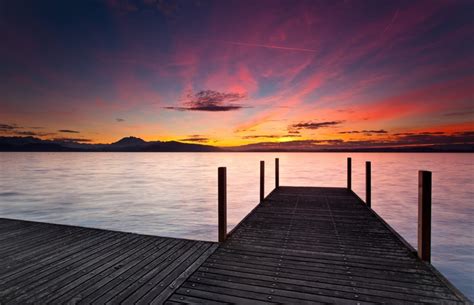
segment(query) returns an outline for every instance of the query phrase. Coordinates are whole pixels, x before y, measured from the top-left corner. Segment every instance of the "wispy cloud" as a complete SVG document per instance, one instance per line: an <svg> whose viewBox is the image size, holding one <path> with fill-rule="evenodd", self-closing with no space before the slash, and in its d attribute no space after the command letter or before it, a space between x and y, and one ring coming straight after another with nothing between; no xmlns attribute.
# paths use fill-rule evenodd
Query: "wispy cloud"
<svg viewBox="0 0 474 305"><path fill-rule="evenodd" d="M470 109L472 110L459 111L455 112L449 112L444 114L444 116L458 117L461 116L470 116L474 115L474 110Z"/></svg>
<svg viewBox="0 0 474 305"><path fill-rule="evenodd" d="M274 138L297 138L302 136L298 134L294 134L278 135L269 134L267 135L251 135L243 136L242 139L252 139L269 138L267 139Z"/></svg>
<svg viewBox="0 0 474 305"><path fill-rule="evenodd" d="M20 126L16 124L9 124L1 123L0 126L0 133L13 136L36 136L40 137L47 136L51 136L55 134L56 133L48 132L40 132L27 130L26 127ZM30 129L43 129L40 127L27 127Z"/></svg>
<svg viewBox="0 0 474 305"><path fill-rule="evenodd" d="M0 123L0 131L10 131L15 130L20 128L22 127L20 127L15 124L8 124Z"/></svg>
<svg viewBox="0 0 474 305"><path fill-rule="evenodd" d="M188 137L180 139L177 141L188 142L193 142L202 143L209 142L210 140L209 138L201 135L189 135Z"/></svg>
<svg viewBox="0 0 474 305"><path fill-rule="evenodd" d="M341 1L335 6L331 1L237 1L105 0L92 2L75 1L69 10L58 9L45 14L43 10L25 10L20 2L11 4L12 18L5 19L0 30L8 46L0 49L1 61L17 67L5 76L2 89L0 134L14 134L13 130L31 134L36 130L27 126L45 126L45 132L64 127L77 128L82 133L57 133L63 136L83 135L97 142L106 142L132 132L149 139L158 134L168 139L173 135L186 135L201 132L220 140L223 145L256 142L242 136L288 134L300 135L305 139L316 134L366 140L401 137L377 132L365 133L373 129L405 133L453 124L465 124L448 130L467 130L472 123L473 45L465 43L472 34L471 1L421 1L406 6L392 0L376 7L366 1ZM74 20L92 9L96 12L84 24L73 23L63 31L53 31L63 19ZM82 59L81 69L71 69L63 53ZM93 31L95 39L91 41L84 26ZM355 131L352 135L337 133ZM53 43L70 40L69 44ZM84 48L84 41L92 42ZM167 15L174 15L171 22Z"/></svg>
<svg viewBox="0 0 474 305"><path fill-rule="evenodd" d="M62 130L58 130L58 132L65 133L80 133L80 131L65 129L60 129Z"/></svg>
<svg viewBox="0 0 474 305"><path fill-rule="evenodd" d="M389 132L383 129L379 129L381 130L361 130L343 131L339 132L339 134L363 134L367 135L376 134L386 134Z"/></svg>
<svg viewBox="0 0 474 305"><path fill-rule="evenodd" d="M169 109L181 111L206 111L213 112L230 111L237 110L247 107L245 106L234 103L243 99L247 96L244 94L232 92L221 92L210 90L204 90L196 93L188 93L185 98L184 105L179 107L172 106L164 107L165 109Z"/></svg>
<svg viewBox="0 0 474 305"><path fill-rule="evenodd" d="M53 138L52 141L59 142L77 143L88 142L92 142L92 140L91 139L81 138L75 138L63 137L59 137L57 138Z"/></svg>
<svg viewBox="0 0 474 305"><path fill-rule="evenodd" d="M394 144L403 145L415 145L438 144L474 144L474 131L465 131L461 132L456 132L449 134L442 132L426 132L412 133L400 134L396 139Z"/></svg>
<svg viewBox="0 0 474 305"><path fill-rule="evenodd" d="M311 121L307 122L302 122L290 125L289 128L290 130L297 129L312 129L312 130L329 127L339 125L343 123L345 121L330 121L316 122Z"/></svg>
<svg viewBox="0 0 474 305"><path fill-rule="evenodd" d="M474 131L465 131L461 132L455 132L450 134L434 132L404 133L394 134L399 136L384 138L355 140L331 139L311 139L282 142L261 142L243 146L244 149L256 149L271 150L275 149L294 150L314 150L337 149L351 149L382 148L409 147L437 145L464 145L474 145Z"/></svg>
<svg viewBox="0 0 474 305"><path fill-rule="evenodd" d="M33 136L42 137L55 135L57 133L44 132L26 131L14 131L16 132L12 133L13 135L26 136Z"/></svg>
<svg viewBox="0 0 474 305"><path fill-rule="evenodd" d="M292 51L303 52L307 52L314 53L318 51L314 49L305 48L291 47L275 45L265 44L256 43L240 42L235 41L217 40L207 40L209 41L241 46L255 47L259 47L263 48L281 50Z"/></svg>

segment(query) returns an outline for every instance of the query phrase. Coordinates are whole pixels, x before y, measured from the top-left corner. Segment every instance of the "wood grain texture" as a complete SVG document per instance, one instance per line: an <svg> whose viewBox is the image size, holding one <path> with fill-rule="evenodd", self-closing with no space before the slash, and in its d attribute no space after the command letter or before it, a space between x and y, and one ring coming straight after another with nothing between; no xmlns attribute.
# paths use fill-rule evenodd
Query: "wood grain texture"
<svg viewBox="0 0 474 305"><path fill-rule="evenodd" d="M246 304L375 304L462 304L470 302L432 271L432 267L421 261L366 204L346 188L278 187L244 219L231 233L228 238L168 299L169 304L219 304L223 303Z"/></svg>
<svg viewBox="0 0 474 305"><path fill-rule="evenodd" d="M163 303L216 249L217 243L141 235L136 234L8 219L0 219L0 304L135 304Z"/></svg>
<svg viewBox="0 0 474 305"><path fill-rule="evenodd" d="M470 304L469 300L460 293L428 263L421 260L409 245L354 193L346 188L286 187L280 186L255 207L228 236L225 242L219 244L208 242L159 237L95 229L7 219L0 219L0 304L287 304Z"/></svg>

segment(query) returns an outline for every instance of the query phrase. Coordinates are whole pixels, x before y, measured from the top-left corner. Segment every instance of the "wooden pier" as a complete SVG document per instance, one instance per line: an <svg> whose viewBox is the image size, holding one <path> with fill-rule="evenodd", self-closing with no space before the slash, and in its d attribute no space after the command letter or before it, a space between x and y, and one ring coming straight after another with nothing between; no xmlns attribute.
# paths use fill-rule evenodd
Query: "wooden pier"
<svg viewBox="0 0 474 305"><path fill-rule="evenodd" d="M419 247L423 250L419 254L351 190L351 171L352 161L348 161L348 188L296 187L279 186L278 173L275 180L276 188L265 198L230 232L226 232L226 169L219 169L219 243L177 239L0 218L0 304L283 304L472 304L469 300L447 281L429 262L430 245L426 239L432 233L426 229L430 224L425 213L430 213L431 196L426 187L431 181L431 175L420 173L420 222ZM259 185L264 189L264 178ZM279 173L277 160L275 171ZM366 167L370 175L370 164Z"/></svg>
<svg viewBox="0 0 474 305"><path fill-rule="evenodd" d="M6 219L0 219L0 304L121 304L132 304L138 301L145 304L152 300L158 304L163 303L184 280L197 269L216 248L216 243L150 236L129 233Z"/></svg>
<svg viewBox="0 0 474 305"><path fill-rule="evenodd" d="M420 260L413 249L409 247L373 212L357 197L345 188L281 187L274 191L233 231L227 239L171 297L170 301L181 303L222 304L226 303L253 304L283 303L288 304L436 304L462 304L467 300L433 269L431 265Z"/></svg>

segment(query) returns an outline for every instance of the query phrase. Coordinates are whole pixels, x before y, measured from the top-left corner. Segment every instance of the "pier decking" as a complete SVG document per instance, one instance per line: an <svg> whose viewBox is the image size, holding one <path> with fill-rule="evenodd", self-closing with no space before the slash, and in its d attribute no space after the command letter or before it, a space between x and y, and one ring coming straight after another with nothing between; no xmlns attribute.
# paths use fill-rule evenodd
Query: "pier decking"
<svg viewBox="0 0 474 305"><path fill-rule="evenodd" d="M0 219L0 304L107 304L132 304L136 302L146 303L152 301L158 304L163 303L171 294L217 247L216 243L159 237L94 229L6 219Z"/></svg>
<svg viewBox="0 0 474 305"><path fill-rule="evenodd" d="M429 263L431 255L431 172L419 172L419 252L416 251L371 209L370 162L366 163L367 184L366 201L362 201L351 189L351 159L348 158L348 188L308 187L279 187L278 158L275 164L275 189L264 199L264 162L260 168L260 203L228 234L226 222L226 168L218 168L218 186L219 243L159 237L103 230L0 218L0 304L253 304L473 304L454 287Z"/></svg>
<svg viewBox="0 0 474 305"><path fill-rule="evenodd" d="M428 264L421 261L413 250L407 245L370 209L355 195L345 188L282 187L274 191L232 232L228 238L168 300L179 303L223 304L228 303L251 304L275 303L296 304L424 304L428 303L443 304L463 304L466 300Z"/></svg>

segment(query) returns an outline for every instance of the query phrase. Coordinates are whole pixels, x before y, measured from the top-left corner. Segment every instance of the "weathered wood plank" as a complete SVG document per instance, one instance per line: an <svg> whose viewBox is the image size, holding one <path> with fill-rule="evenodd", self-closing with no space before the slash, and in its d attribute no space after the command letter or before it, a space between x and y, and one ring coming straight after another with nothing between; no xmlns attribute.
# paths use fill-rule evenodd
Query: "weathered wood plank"
<svg viewBox="0 0 474 305"><path fill-rule="evenodd" d="M207 271L196 275L204 278L208 278L225 281L230 281L262 286L270 288L278 287L282 289L311 293L312 289L318 294L324 294L330 296L335 292L353 293L354 291L367 296L367 301L374 301L374 297L382 297L386 300L391 299L395 299L409 301L417 301L422 297L449 300L456 300L445 290L442 291L410 289L394 289L390 286L372 285L370 281L368 287L350 279L335 281L331 278L318 278L317 274L290 274L282 271L269 274L264 274L269 272L240 274L222 269L218 269L219 265L214 268L209 268ZM273 285L275 283L274 276L279 272L277 284Z"/></svg>
<svg viewBox="0 0 474 305"><path fill-rule="evenodd" d="M168 300L175 302L184 301L187 295L198 303L206 299L243 304L257 300L268 302L299 304L329 303L336 304L371 304L375 303L408 304L442 303L447 304L462 304L467 301L437 277L390 228L353 193L345 188L278 187L262 202L234 229L229 237ZM244 299L230 300L230 296Z"/></svg>
<svg viewBox="0 0 474 305"><path fill-rule="evenodd" d="M95 301L114 299L118 296L131 296L136 299L157 300L166 300L173 291L166 290L170 284L176 287L185 281L208 257L217 247L216 243L149 236L127 233L24 221L5 219L0 219L0 227L7 236L0 235L0 248L4 250L0 264L0 304L21 304L30 303L41 304L78 303L89 304ZM146 289L141 285L147 283ZM146 282L147 275L150 281ZM167 292L160 296L163 291Z"/></svg>
<svg viewBox="0 0 474 305"><path fill-rule="evenodd" d="M117 248L118 252L113 253L102 258L94 264L82 267L81 270L63 277L63 279L55 283L52 281L49 282L47 287L43 288L42 292L37 293L34 298L30 297L30 301L32 300L35 302L50 295L67 292L81 284L92 282L96 275L100 275L100 277L106 276L110 271L120 267L138 258L143 252L149 250L153 245L142 240L126 248ZM160 244L162 241L156 241L155 244Z"/></svg>
<svg viewBox="0 0 474 305"><path fill-rule="evenodd" d="M0 219L0 304L67 304L275 304L279 303L296 304L422 304L431 303L454 304L469 304L469 300L460 294L429 265L419 259L410 246L352 192L344 188L279 187L268 196L230 233L222 244L158 237L93 229L4 219Z"/></svg>
<svg viewBox="0 0 474 305"><path fill-rule="evenodd" d="M38 272L33 274L29 274L27 278L20 278L16 281L11 281L10 284L16 285L15 289L12 289L5 298L8 300L23 300L46 288L59 282L68 276L75 273L80 272L97 261L104 256L116 253L120 249L114 249L113 247L121 243L136 242L136 239L132 239L125 235L123 238L117 239L110 243L103 244L82 255L80 255L66 264L62 264L57 268L50 268L45 272Z"/></svg>
<svg viewBox="0 0 474 305"><path fill-rule="evenodd" d="M212 300L189 296L190 295L184 295L177 293L172 296L164 303L165 305L180 304L200 304L217 305L228 304L230 303Z"/></svg>
<svg viewBox="0 0 474 305"><path fill-rule="evenodd" d="M29 259L30 254L26 253L20 256L28 260L13 258L5 260L5 266L0 266L0 268L4 268L5 272L0 277L0 284L1 284L10 279L23 276L26 274L35 272L41 268L43 269L50 265L54 267L57 262L62 259L75 257L79 252L102 242L108 238L114 236L114 232L105 232L104 234L91 237L86 240L74 240L74 244L65 248L60 248L53 252L47 252L37 255L38 259L32 260Z"/></svg>
<svg viewBox="0 0 474 305"><path fill-rule="evenodd" d="M280 281L289 280L304 280L310 282L317 282L347 286L364 287L368 289L376 289L390 291L404 291L402 292L424 295L431 295L432 292L447 293L447 288L439 286L423 285L419 283L398 283L395 281L389 281L379 280L372 278L362 278L364 277L353 275L351 279L348 276L336 274L317 272L319 273L305 273L295 274L289 273L285 268L285 272L279 271L279 275ZM205 264L205 267L211 266L207 271L206 274L221 274L223 275L254 279L259 278L270 280L276 275L276 270L271 270L252 268L237 268L233 269L232 266L225 265L225 266L214 265L212 266ZM352 280L354 278L356 282Z"/></svg>
<svg viewBox="0 0 474 305"><path fill-rule="evenodd" d="M217 248L217 245L210 245L194 262L173 281L170 285L170 287L180 287L187 279L190 276L198 269ZM168 290L168 292L160 293L150 304L163 304L169 296L173 294L173 290Z"/></svg>
<svg viewBox="0 0 474 305"><path fill-rule="evenodd" d="M113 275L104 278L89 289L81 291L81 298L80 303L87 304L96 303L96 299L108 293L109 299L114 294L113 290L117 291L121 288L113 288L122 285L126 287L126 283L130 284L141 279L145 271L146 273L159 262L166 259L174 252L179 251L184 245L178 240L168 240L165 244L161 244L160 248L155 250L151 255L140 260L136 265L124 267ZM103 298L108 299L105 295Z"/></svg>

